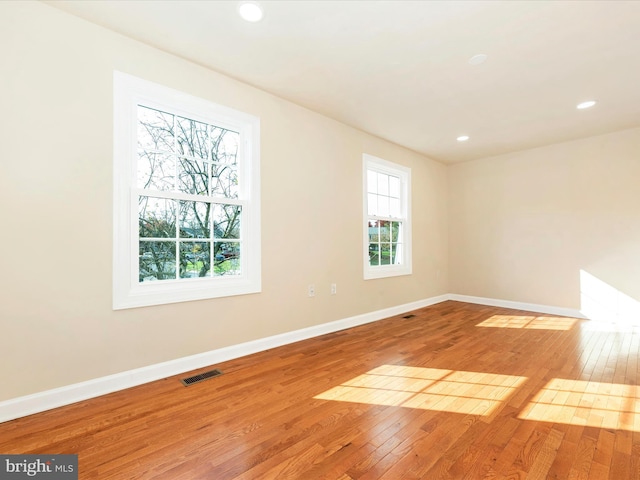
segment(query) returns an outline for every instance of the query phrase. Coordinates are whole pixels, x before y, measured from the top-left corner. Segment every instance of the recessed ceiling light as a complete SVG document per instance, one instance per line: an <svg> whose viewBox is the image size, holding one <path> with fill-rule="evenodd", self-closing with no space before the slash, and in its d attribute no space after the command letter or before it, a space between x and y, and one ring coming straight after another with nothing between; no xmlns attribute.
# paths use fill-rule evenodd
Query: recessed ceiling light
<svg viewBox="0 0 640 480"><path fill-rule="evenodd" d="M588 100L590 101L585 101L580 103L575 107L578 109L586 109L594 106L597 102L594 100Z"/></svg>
<svg viewBox="0 0 640 480"><path fill-rule="evenodd" d="M238 9L239 15L245 20L249 22L257 22L261 20L263 16L263 12L261 7L257 3L253 2L244 2L239 5Z"/></svg>
<svg viewBox="0 0 640 480"><path fill-rule="evenodd" d="M485 54L476 54L468 60L468 64L475 66L479 65L483 63L487 60L488 56Z"/></svg>
<svg viewBox="0 0 640 480"><path fill-rule="evenodd" d="M462 136L457 137L457 141L460 142L464 142L468 140L469 140L470 137L466 135L462 135Z"/></svg>

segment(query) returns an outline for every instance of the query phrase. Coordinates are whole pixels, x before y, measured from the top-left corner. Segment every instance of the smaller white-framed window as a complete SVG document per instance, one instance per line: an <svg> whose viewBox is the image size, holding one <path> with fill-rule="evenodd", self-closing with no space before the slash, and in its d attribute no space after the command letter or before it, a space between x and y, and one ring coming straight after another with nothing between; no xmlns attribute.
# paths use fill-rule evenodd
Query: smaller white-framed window
<svg viewBox="0 0 640 480"><path fill-rule="evenodd" d="M173 89L118 72L114 72L114 198L113 307L119 309L254 293L261 291L259 154L260 128L259 118Z"/></svg>
<svg viewBox="0 0 640 480"><path fill-rule="evenodd" d="M412 274L411 224L411 169L367 154L363 154L363 251L364 279L372 279Z"/></svg>

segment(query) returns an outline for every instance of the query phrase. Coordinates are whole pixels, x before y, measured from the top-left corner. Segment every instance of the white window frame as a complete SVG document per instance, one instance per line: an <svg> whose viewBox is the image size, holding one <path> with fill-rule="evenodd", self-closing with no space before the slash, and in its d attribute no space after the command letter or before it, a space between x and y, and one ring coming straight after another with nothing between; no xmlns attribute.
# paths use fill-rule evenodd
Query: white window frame
<svg viewBox="0 0 640 480"><path fill-rule="evenodd" d="M394 163L368 154L363 154L363 264L364 280L406 275L412 274L412 249L411 212L411 168ZM369 260L369 219L396 221L401 222L402 227L403 249L400 263L395 264L371 266ZM401 217L370 216L368 212L368 174L370 170L400 178L400 189Z"/></svg>
<svg viewBox="0 0 640 480"><path fill-rule="evenodd" d="M114 188L113 235L113 309L122 309L261 292L260 195L260 123L259 118L179 91L116 71L114 75L114 143L113 184ZM139 282L138 197L145 190L137 188L137 105L154 108L235 131L240 133L240 146L238 160L239 193L235 203L242 206L241 239L240 256L242 264L241 274L237 275L144 282Z"/></svg>

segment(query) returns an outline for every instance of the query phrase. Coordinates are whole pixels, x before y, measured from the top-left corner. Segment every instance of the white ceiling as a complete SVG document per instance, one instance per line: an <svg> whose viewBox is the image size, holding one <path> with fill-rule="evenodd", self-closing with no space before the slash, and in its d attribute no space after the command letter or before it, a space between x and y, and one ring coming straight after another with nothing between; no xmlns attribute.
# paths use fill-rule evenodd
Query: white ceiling
<svg viewBox="0 0 640 480"><path fill-rule="evenodd" d="M73 14L235 78L448 164L587 136L640 126L640 2L636 1L301 1L259 1L266 14L262 22L250 24L238 18L236 1L173 0L59 1L47 3ZM588 110L575 110L578 101L597 99L599 104ZM478 53L488 54L487 62L472 67L467 60ZM464 144L455 140L464 133L472 138Z"/></svg>

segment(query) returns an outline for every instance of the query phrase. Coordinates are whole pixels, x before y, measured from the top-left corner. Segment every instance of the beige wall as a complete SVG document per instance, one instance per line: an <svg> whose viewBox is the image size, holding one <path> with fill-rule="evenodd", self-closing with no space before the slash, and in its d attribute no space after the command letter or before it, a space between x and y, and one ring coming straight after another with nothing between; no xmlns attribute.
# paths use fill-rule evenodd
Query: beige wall
<svg viewBox="0 0 640 480"><path fill-rule="evenodd" d="M640 129L634 129L456 165L449 168L449 222L450 288L453 293L578 309L582 308L580 273L581 269L610 287L604 294L616 290L636 301L640 300Z"/></svg>
<svg viewBox="0 0 640 480"><path fill-rule="evenodd" d="M0 400L7 399L214 349L419 300L447 292L447 264L446 171L445 166L183 60L112 33L37 2L0 2L0 130L1 146L0 205L3 228L0 243L2 262L0 316ZM114 68L261 117L263 292L259 294L120 311L111 309L112 251L112 80ZM361 254L361 164L363 151L413 168L414 265L412 277L363 281ZM316 298L307 298L308 283L316 284ZM337 283L338 295L329 296L329 283Z"/></svg>
<svg viewBox="0 0 640 480"><path fill-rule="evenodd" d="M448 293L454 293L580 309L580 269L640 301L640 187L640 128L448 167L206 69L112 33L37 2L0 2L0 209L3 226L0 244L2 264L0 314L0 401L11 398ZM119 311L111 310L112 220L112 78L114 68L261 117L263 290L260 294ZM413 276L363 281L361 258L361 158L363 151L413 168ZM307 284L316 284L316 298L306 298ZM338 295L329 295L329 283L338 283Z"/></svg>

